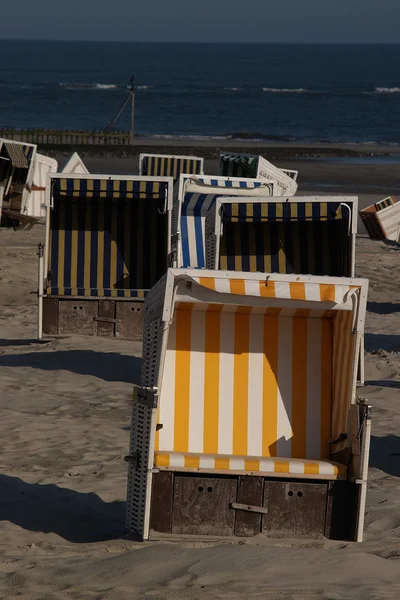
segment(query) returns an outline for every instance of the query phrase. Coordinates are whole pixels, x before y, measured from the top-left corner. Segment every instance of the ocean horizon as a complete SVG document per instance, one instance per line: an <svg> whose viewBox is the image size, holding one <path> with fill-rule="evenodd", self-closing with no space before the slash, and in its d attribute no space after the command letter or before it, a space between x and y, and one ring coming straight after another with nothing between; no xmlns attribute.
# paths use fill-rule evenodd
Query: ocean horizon
<svg viewBox="0 0 400 600"><path fill-rule="evenodd" d="M284 142L325 142L398 145L400 138L400 124L396 116L400 97L400 44L185 43L50 41L0 40L0 128L27 128L102 130L114 118L127 96L130 77L134 74L136 82L135 107L135 134L144 137L178 137L196 139L241 139ZM130 111L126 110L116 124L116 128L127 131L130 126Z"/></svg>

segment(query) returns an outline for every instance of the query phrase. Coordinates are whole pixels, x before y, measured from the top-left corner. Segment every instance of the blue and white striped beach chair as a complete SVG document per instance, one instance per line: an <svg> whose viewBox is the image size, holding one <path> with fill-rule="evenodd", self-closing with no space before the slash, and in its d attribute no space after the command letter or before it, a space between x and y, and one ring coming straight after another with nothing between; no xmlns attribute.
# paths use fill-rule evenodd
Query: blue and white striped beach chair
<svg viewBox="0 0 400 600"><path fill-rule="evenodd" d="M225 195L232 196L245 196L270 197L275 195L275 181L231 177L209 176L194 176L182 174L176 184L177 188L174 204L174 212L172 220L173 241L176 251L176 260L179 267L205 268L205 238L204 231L206 214L214 203L217 197Z"/></svg>

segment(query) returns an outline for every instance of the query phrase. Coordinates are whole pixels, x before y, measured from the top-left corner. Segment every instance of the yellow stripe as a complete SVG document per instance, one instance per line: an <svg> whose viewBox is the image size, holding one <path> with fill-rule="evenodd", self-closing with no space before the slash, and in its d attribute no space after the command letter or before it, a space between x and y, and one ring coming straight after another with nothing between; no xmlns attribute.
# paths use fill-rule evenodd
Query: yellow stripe
<svg viewBox="0 0 400 600"><path fill-rule="evenodd" d="M245 284L244 280L235 279L231 279L230 281L229 279L230 287L230 292L231 294L240 295L245 295L246 293L245 288Z"/></svg>
<svg viewBox="0 0 400 600"><path fill-rule="evenodd" d="M118 248L117 244L118 224L118 214L120 205L118 201L111 204L112 211L111 220L112 218L111 227L111 238L110 261L111 261L110 268L110 285L113 289L117 282L117 260ZM118 194L119 192L119 183L121 183L117 181L114 183L118 184Z"/></svg>
<svg viewBox="0 0 400 600"><path fill-rule="evenodd" d="M100 201L97 205L98 207L98 242L97 275L97 288L104 288L103 277L104 255L104 218L105 202Z"/></svg>
<svg viewBox="0 0 400 600"><path fill-rule="evenodd" d="M124 289L130 288L131 270L131 266L130 249L131 245L130 241L131 229L131 223L132 219L131 216L132 204L125 199L124 204L124 266L124 281L123 285Z"/></svg>
<svg viewBox="0 0 400 600"><path fill-rule="evenodd" d="M171 158L169 157L166 159L167 163L167 174L169 175L171 172Z"/></svg>
<svg viewBox="0 0 400 600"><path fill-rule="evenodd" d="M215 279L213 278L208 278L200 277L199 280L200 285L207 288L211 290L215 290Z"/></svg>
<svg viewBox="0 0 400 600"><path fill-rule="evenodd" d="M293 432L292 443L292 456L298 458L306 458L306 417L307 395L307 319L293 317L292 364L292 428Z"/></svg>
<svg viewBox="0 0 400 600"><path fill-rule="evenodd" d="M257 270L256 253L257 255L255 240L255 231L254 224L251 224L249 228L249 253L250 271L252 272L256 272Z"/></svg>
<svg viewBox="0 0 400 600"><path fill-rule="evenodd" d="M235 313L234 346L234 375L233 408L233 453L237 455L247 455L248 408L248 378L249 344L249 314Z"/></svg>
<svg viewBox="0 0 400 600"><path fill-rule="evenodd" d="M289 461L275 461L274 464L274 472L279 473L289 473Z"/></svg>
<svg viewBox="0 0 400 600"><path fill-rule="evenodd" d="M241 240L240 227L235 227L234 230L234 246L235 258L234 256L235 262L235 271L242 271L242 253Z"/></svg>
<svg viewBox="0 0 400 600"><path fill-rule="evenodd" d="M206 453L218 453L219 393L219 378L220 356L220 312L206 312L205 335L205 355L204 378L204 427L203 450ZM223 305L212 305L221 311Z"/></svg>
<svg viewBox="0 0 400 600"><path fill-rule="evenodd" d="M244 461L244 469L247 471L259 472L260 470L260 463L258 460L250 459Z"/></svg>
<svg viewBox="0 0 400 600"><path fill-rule="evenodd" d="M86 290L90 290L90 275L91 253L91 237L92 233L91 228L91 209L92 203L86 200L85 203L85 224L84 257L84 282L85 294L87 294Z"/></svg>
<svg viewBox="0 0 400 600"><path fill-rule="evenodd" d="M170 455L168 454L160 454L156 453L155 456L155 465L159 467L169 467L170 465Z"/></svg>
<svg viewBox="0 0 400 600"><path fill-rule="evenodd" d="M196 469L200 468L200 457L198 456L185 456L184 459L184 466L187 468L191 468Z"/></svg>
<svg viewBox="0 0 400 600"><path fill-rule="evenodd" d="M166 174L165 171L165 159L166 158L162 157L158 160L160 166L159 171L160 176L164 176Z"/></svg>
<svg viewBox="0 0 400 600"><path fill-rule="evenodd" d="M321 321L321 459L327 459L331 456L328 441L331 437L332 391L332 320L324 318Z"/></svg>
<svg viewBox="0 0 400 600"><path fill-rule="evenodd" d="M73 190L74 188L73 195L75 197L79 197L80 193L80 181L79 179L75 179L73 185Z"/></svg>
<svg viewBox="0 0 400 600"><path fill-rule="evenodd" d="M349 342L347 352L343 352L344 356L344 364L341 372L341 376L344 380L343 394L342 397L340 415L340 431L347 432L347 416L350 400L350 392L351 388L350 385L352 361L351 361L353 346L355 339L355 335L352 335L351 331L352 321L352 312L348 311L345 317L344 329L345 335L345 340Z"/></svg>
<svg viewBox="0 0 400 600"><path fill-rule="evenodd" d="M265 315L264 320L263 367L263 406L262 429L263 433L262 440L262 455L266 457L275 456L277 448L277 412L278 372L278 346L279 334L278 327L279 321L277 316Z"/></svg>
<svg viewBox="0 0 400 600"><path fill-rule="evenodd" d="M176 384L175 389L174 428L174 451L179 452L188 452L189 414L190 376L191 331L191 311L179 311L176 312L176 351L175 380Z"/></svg>
<svg viewBox="0 0 400 600"><path fill-rule="evenodd" d="M275 298L275 283L271 281L265 282L260 280L259 284L260 292L260 296L266 298Z"/></svg>
<svg viewBox="0 0 400 600"><path fill-rule="evenodd" d="M334 362L335 370L333 378L333 424L332 429L333 437L337 437L340 432L338 431L340 416L340 401L339 392L342 375L342 366L341 366L344 353L341 352L342 342L344 335L343 326L345 314L340 310L334 319Z"/></svg>
<svg viewBox="0 0 400 600"><path fill-rule="evenodd" d="M215 469L220 470L230 470L230 463L229 459L224 459L218 458L220 459L215 459Z"/></svg>
<svg viewBox="0 0 400 600"><path fill-rule="evenodd" d="M73 202L70 206L72 213L72 221L71 244L71 287L77 287L77 277L78 255L78 212L79 206L78 202Z"/></svg>
<svg viewBox="0 0 400 600"><path fill-rule="evenodd" d="M333 284L320 284L320 297L321 301L326 301L335 302L335 285Z"/></svg>
<svg viewBox="0 0 400 600"><path fill-rule="evenodd" d="M279 223L278 226L279 246L278 255L279 273L284 274L286 273L286 262L285 249L284 251L285 245L285 231L283 223Z"/></svg>
<svg viewBox="0 0 400 600"><path fill-rule="evenodd" d="M312 220L312 203L305 203L305 211L306 221Z"/></svg>
<svg viewBox="0 0 400 600"><path fill-rule="evenodd" d="M107 180L101 180L100 183L100 188L101 192L100 195L102 198L105 198L107 194Z"/></svg>
<svg viewBox="0 0 400 600"><path fill-rule="evenodd" d="M58 251L58 280L56 283L56 287L60 288L64 286L65 276L64 272L65 266L65 215L66 205L65 200L60 202L59 219Z"/></svg>
<svg viewBox="0 0 400 600"><path fill-rule="evenodd" d="M173 159L173 179L175 180L177 176L178 160L179 159Z"/></svg>
<svg viewBox="0 0 400 600"><path fill-rule="evenodd" d="M312 474L319 474L319 463L305 463L304 466L304 470L305 474L311 475Z"/></svg>
<svg viewBox="0 0 400 600"><path fill-rule="evenodd" d="M264 264L264 273L271 273L271 266L272 262L271 257L271 253L272 249L271 248L270 229L268 225L263 227L263 242ZM266 211L268 209L267 204L261 206L265 206Z"/></svg>
<svg viewBox="0 0 400 600"><path fill-rule="evenodd" d="M290 286L290 298L294 300L306 300L305 285L304 283L298 282L294 282L289 284Z"/></svg>

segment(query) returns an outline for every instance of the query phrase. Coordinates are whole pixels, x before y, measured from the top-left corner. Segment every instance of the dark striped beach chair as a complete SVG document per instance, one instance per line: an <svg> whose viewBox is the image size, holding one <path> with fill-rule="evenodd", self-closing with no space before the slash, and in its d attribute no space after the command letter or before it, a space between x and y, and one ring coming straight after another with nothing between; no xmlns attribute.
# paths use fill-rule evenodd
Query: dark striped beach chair
<svg viewBox="0 0 400 600"><path fill-rule="evenodd" d="M357 198L341 197L294 197L284 202L279 198L234 198L222 197L217 199L212 209L207 214L205 227L206 243L206 268L233 271L243 271L272 273L326 275L334 277L354 277L354 259L356 228Z"/></svg>
<svg viewBox="0 0 400 600"><path fill-rule="evenodd" d="M400 240L400 203L393 197L388 197L360 211L360 216L370 238L377 240L387 239L397 242Z"/></svg>
<svg viewBox="0 0 400 600"><path fill-rule="evenodd" d="M47 243L45 253L45 266L46 280L43 290L43 332L47 335L77 333L87 335L113 336L134 339L141 337L142 307L146 294L166 271L169 258L172 197L172 178L130 177L79 175L67 176L59 174L51 177L50 206L47 221Z"/></svg>
<svg viewBox="0 0 400 600"><path fill-rule="evenodd" d="M172 177L174 181L177 181L181 173L201 175L204 173L204 159L199 157L192 156L144 154L140 154L139 161L139 174L146 176L165 176Z"/></svg>
<svg viewBox="0 0 400 600"><path fill-rule="evenodd" d="M275 180L276 184L276 196L293 196L297 190L297 183L296 183L298 172L285 169L278 168L261 156L237 153L220 153L219 162L219 175L250 178Z"/></svg>

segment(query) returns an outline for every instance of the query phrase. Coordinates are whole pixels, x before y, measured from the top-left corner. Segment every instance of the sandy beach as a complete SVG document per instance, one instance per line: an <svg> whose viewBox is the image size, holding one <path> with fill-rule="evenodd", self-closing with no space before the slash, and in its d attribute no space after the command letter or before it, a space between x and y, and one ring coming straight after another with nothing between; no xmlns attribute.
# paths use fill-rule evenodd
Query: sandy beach
<svg viewBox="0 0 400 600"><path fill-rule="evenodd" d="M373 426L364 543L358 544L328 541L272 540L262 536L235 543L137 543L124 538L124 523L127 470L123 458L128 453L131 389L139 380L141 347L138 343L102 338L69 337L36 341L36 331L37 243L44 240L44 225L37 225L31 231L0 230L0 404L1 412L0 431L2 443L0 478L2 492L0 502L0 598L28 600L107 599L167 599L174 600L266 598L288 600L397 599L400 595L400 247L369 240L360 224L357 244L356 275L370 279L370 288L365 342L366 356L366 385L357 392L368 399L373 408ZM361 208L389 194L400 194L398 165L372 159L370 163L332 162L320 159L292 158L288 151L276 164L299 170L299 193L359 195ZM138 157L86 156L81 154L90 172L137 174ZM216 173L216 157L208 157L205 166L206 173ZM58 153L59 164L66 157Z"/></svg>

